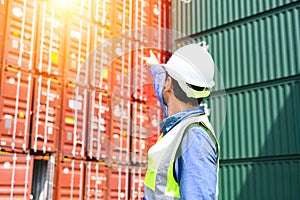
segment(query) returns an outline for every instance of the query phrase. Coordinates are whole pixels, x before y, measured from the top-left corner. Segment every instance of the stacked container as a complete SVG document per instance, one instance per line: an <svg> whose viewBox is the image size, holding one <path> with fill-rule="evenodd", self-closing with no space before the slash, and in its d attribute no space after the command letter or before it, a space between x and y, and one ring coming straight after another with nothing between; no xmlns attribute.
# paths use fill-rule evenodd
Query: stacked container
<svg viewBox="0 0 300 200"><path fill-rule="evenodd" d="M43 1L33 0L0 1L0 67L1 71L0 112L0 174L4 175L0 182L1 186L0 199L139 199L143 197L143 182L147 161L147 149L156 139L159 132L159 122L162 116L161 110L154 94L148 69L144 67L142 57L149 54L146 44L152 40L159 51L160 40L140 32L148 26L156 29L169 27L167 17L171 3L167 1L120 0L85 0L65 1L47 0Z"/></svg>
<svg viewBox="0 0 300 200"><path fill-rule="evenodd" d="M273 0L231 1L215 0L183 1L173 1L172 10L178 14L172 20L173 29L188 35L180 41L185 44L192 39L197 42L206 41L209 45L209 50L215 61L217 69L221 71L226 89L226 104L217 84L208 103L211 111L219 114L210 116L214 126L222 122L220 117L225 106L227 110L223 131L220 137L221 155L219 177L219 199L300 199L299 191L300 141L299 127L300 71L300 36L299 32L300 12L300 1L294 0L277 1Z"/></svg>

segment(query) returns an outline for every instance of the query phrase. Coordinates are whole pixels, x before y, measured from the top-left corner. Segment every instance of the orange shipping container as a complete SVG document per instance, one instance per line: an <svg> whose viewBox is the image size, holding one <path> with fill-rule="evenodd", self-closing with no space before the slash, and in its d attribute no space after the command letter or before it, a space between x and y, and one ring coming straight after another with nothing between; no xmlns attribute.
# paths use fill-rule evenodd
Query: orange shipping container
<svg viewBox="0 0 300 200"><path fill-rule="evenodd" d="M82 86L87 87L89 83L88 77L90 61L91 47L91 24L89 21L85 21L77 15L72 15L68 17L67 33L67 37L65 41L66 50L64 55L66 60L64 70L64 77L68 80L75 81Z"/></svg>
<svg viewBox="0 0 300 200"><path fill-rule="evenodd" d="M49 75L62 77L62 72L64 49L64 32L66 20L65 17L65 13L59 7L55 7L55 4L51 1L40 1L38 4L38 13L37 11L38 20L37 18L38 27L36 31L37 38L35 40L37 48L36 49L36 57L35 72L43 73L47 73Z"/></svg>
<svg viewBox="0 0 300 200"><path fill-rule="evenodd" d="M33 161L33 157L28 154L18 154L16 153L12 154L1 152L0 159L0 172L1 176L0 181L0 199L30 199L31 189L32 185L31 184L32 179Z"/></svg>
<svg viewBox="0 0 300 200"><path fill-rule="evenodd" d="M117 97L112 97L111 110L112 108L111 129L111 140L112 146L110 154L111 154L111 159L116 163L121 163L125 164L130 162L130 134L131 118L130 114L131 110L131 102L128 100Z"/></svg>
<svg viewBox="0 0 300 200"><path fill-rule="evenodd" d="M89 161L90 162L86 162L86 166L85 185L85 199L105 200L108 198L109 194L108 195L107 179L109 179L108 174L108 168L103 165L104 163L95 162Z"/></svg>
<svg viewBox="0 0 300 200"><path fill-rule="evenodd" d="M16 0L8 1L8 5L6 26L4 42L4 57L4 61L6 65L20 68L20 69L29 71L33 70L34 61L35 53L34 45L36 37L35 29L37 24L37 15L36 17L37 9L37 1L28 1Z"/></svg>
<svg viewBox="0 0 300 200"><path fill-rule="evenodd" d="M87 138L87 154L88 158L92 159L94 158L98 160L102 159L106 159L108 156L108 150L110 142L109 140L110 122L110 98L107 93L103 93L98 89L92 89L90 92L89 110L88 108L89 117L88 115L89 122Z"/></svg>
<svg viewBox="0 0 300 200"><path fill-rule="evenodd" d="M59 144L60 150L63 155L68 157L79 158L85 158L86 154L85 149L86 142L85 141L86 136L87 120L86 121L87 116L88 96L88 89L84 87L75 86L75 84L68 82L70 83L64 83L63 90L64 90L63 94L62 119L62 124L60 138L61 143Z"/></svg>
<svg viewBox="0 0 300 200"><path fill-rule="evenodd" d="M43 153L48 152L57 152L57 142L59 130L60 120L61 89L61 85L59 80L39 75L35 77L34 94L33 118L32 128L31 149L35 150L33 152L42 151Z"/></svg>
<svg viewBox="0 0 300 200"><path fill-rule="evenodd" d="M6 13L7 1L2 1L0 4L0 18L2 22L0 25L0 63L2 64L3 55L4 39L5 30L6 20L5 21L6 15L5 15Z"/></svg>
<svg viewBox="0 0 300 200"><path fill-rule="evenodd" d="M120 166L115 165L110 169L109 180L109 192L110 200L127 199L129 199L128 194L129 194L130 186L129 178L130 174L130 167L123 166L119 165Z"/></svg>
<svg viewBox="0 0 300 200"><path fill-rule="evenodd" d="M133 167L131 170L131 179L130 177L131 183L131 194L130 199L133 200L141 200L144 196L144 181L146 170L146 168L144 167Z"/></svg>
<svg viewBox="0 0 300 200"><path fill-rule="evenodd" d="M31 117L32 91L32 75L13 68L8 67L3 70L1 84L1 96L0 107L1 105L0 114L0 147L8 151L26 151L28 148L29 137Z"/></svg>
<svg viewBox="0 0 300 200"><path fill-rule="evenodd" d="M58 178L58 182L56 186L56 199L62 200L79 199L84 199L84 192L85 184L84 186L85 172L85 168L84 161L78 161L70 159L63 159L59 164L58 173L57 171Z"/></svg>

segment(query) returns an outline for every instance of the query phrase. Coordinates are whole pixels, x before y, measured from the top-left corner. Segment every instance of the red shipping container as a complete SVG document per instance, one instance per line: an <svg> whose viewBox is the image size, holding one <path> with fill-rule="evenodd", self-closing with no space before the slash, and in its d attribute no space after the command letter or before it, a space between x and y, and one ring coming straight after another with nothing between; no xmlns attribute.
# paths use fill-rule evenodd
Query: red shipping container
<svg viewBox="0 0 300 200"><path fill-rule="evenodd" d="M87 126L87 114L88 116L87 110L88 102L89 96L88 98L89 91L87 88L78 86L72 83L65 83L64 86L62 113L62 119L61 138L60 150L63 155L69 157L85 158L86 154L85 149L85 140L87 136L86 130Z"/></svg>
<svg viewBox="0 0 300 200"><path fill-rule="evenodd" d="M18 151L23 152L27 150L28 148L29 135L31 118L32 91L33 80L32 79L32 75L13 68L8 67L3 70L1 84L1 98L0 105L1 103L0 116L0 147L8 151Z"/></svg>
<svg viewBox="0 0 300 200"><path fill-rule="evenodd" d="M146 168L144 167L133 167L131 170L131 190L131 195L130 199L133 200L139 200L143 198L144 196L144 181L146 172Z"/></svg>
<svg viewBox="0 0 300 200"><path fill-rule="evenodd" d="M113 97L112 99L111 106L112 111L111 126L111 159L116 163L129 163L130 161L130 127L131 119L130 115L131 109L131 102L128 100L117 97Z"/></svg>
<svg viewBox="0 0 300 200"><path fill-rule="evenodd" d="M63 2L61 2L56 5L64 8L68 11L69 11L71 15L76 15L85 20L86 21L90 21L92 14L93 6L94 8L95 4L94 1L88 0L73 0L72 3L67 2L69 1Z"/></svg>
<svg viewBox="0 0 300 200"><path fill-rule="evenodd" d="M96 22L97 24L101 24L101 26L110 26L112 22L112 15L110 15L110 14L113 9L112 1L94 0L93 8L92 17Z"/></svg>
<svg viewBox="0 0 300 200"><path fill-rule="evenodd" d="M112 7L113 21L113 35L123 33L126 31L130 30L130 29L132 25L130 24L132 20L132 14L133 16L132 9L133 4L131 0L127 0L123 1L115 1L114 5Z"/></svg>
<svg viewBox="0 0 300 200"><path fill-rule="evenodd" d="M46 73L50 75L62 76L62 70L64 50L64 31L65 17L64 12L65 12L62 8L56 7L54 3L50 1L39 2L38 11L38 24L36 44L37 45L36 56L36 71Z"/></svg>
<svg viewBox="0 0 300 200"><path fill-rule="evenodd" d="M2 64L3 54L4 48L3 50L4 44L4 40L5 28L6 22L5 18L6 18L7 1L1 1L0 4L0 18L2 22L0 25L0 63Z"/></svg>
<svg viewBox="0 0 300 200"><path fill-rule="evenodd" d="M34 95L33 118L32 129L31 148L34 152L41 151L44 153L49 152L57 152L57 142L59 130L60 120L61 89L61 85L59 80L39 75L35 77Z"/></svg>
<svg viewBox="0 0 300 200"><path fill-rule="evenodd" d="M147 102L149 97L153 95L153 90L147 90L149 87L149 85L153 85L152 82L152 75L151 75L149 67L146 66L142 58L144 56L146 56L146 52L143 50L136 50L133 54L133 64L134 68L133 68L131 73L132 79L131 86L132 88L131 95L134 101ZM140 48L139 44L136 48Z"/></svg>
<svg viewBox="0 0 300 200"><path fill-rule="evenodd" d="M37 1L28 1L16 0L8 1L7 21L5 33L5 48L4 57L6 65L16 67L18 67L23 70L33 70L35 51L34 47L35 45L36 34L35 29L37 25Z"/></svg>
<svg viewBox="0 0 300 200"><path fill-rule="evenodd" d="M110 30L97 24L92 24L92 34L91 39L92 45L92 50L89 56L89 63L91 67L89 68L89 72L91 77L90 80L90 84L92 87L99 88L106 92L110 90L111 80L111 76L112 70L110 66L109 57L110 57L111 47L108 41L110 37ZM107 1L102 1L105 2Z"/></svg>
<svg viewBox="0 0 300 200"><path fill-rule="evenodd" d="M149 127L149 123L150 123L148 114L149 108L144 104L133 102L132 111L132 150L131 148L132 155L132 162L141 164L143 163L147 163L147 148L146 143L147 139L149 136L150 132L148 131Z"/></svg>
<svg viewBox="0 0 300 200"><path fill-rule="evenodd" d="M76 83L87 87L89 83L88 77L88 73L91 60L91 24L89 21L85 21L77 15L71 15L68 20L67 40L65 41L66 49L65 56L64 54L66 60L65 65L64 72L66 79L74 81L76 79Z"/></svg>
<svg viewBox="0 0 300 200"><path fill-rule="evenodd" d="M109 192L110 200L127 199L129 199L128 194L128 193L130 189L129 174L130 176L130 167L127 166L115 165L110 169L109 180Z"/></svg>
<svg viewBox="0 0 300 200"><path fill-rule="evenodd" d="M108 158L108 148L110 141L109 142L110 120L110 98L107 93L103 93L98 89L92 89L90 92L90 104L88 112L89 114L89 123L87 139L87 156L91 159L96 158L97 160L104 159Z"/></svg>
<svg viewBox="0 0 300 200"><path fill-rule="evenodd" d="M1 176L0 181L0 199L30 199L31 189L32 185L31 183L32 179L33 161L33 157L28 154L19 154L15 153L13 154L1 152L0 159L0 172Z"/></svg>
<svg viewBox="0 0 300 200"><path fill-rule="evenodd" d="M108 172L107 167L104 166L103 163L88 161L90 162L86 162L86 166L85 185L85 199L106 200L108 197L108 190L107 186Z"/></svg>
<svg viewBox="0 0 300 200"><path fill-rule="evenodd" d="M116 59L112 65L113 72L112 75L112 85L110 89L110 90L113 96L117 96L121 98L130 99L131 99L132 95L131 91L132 81L132 70L130 67L131 58L131 54L126 54L122 56L121 56ZM118 43L117 46L121 45L120 46L115 48L123 48L121 43Z"/></svg>
<svg viewBox="0 0 300 200"><path fill-rule="evenodd" d="M85 166L84 161L78 161L71 159L63 159L59 164L59 171L57 171L58 179L58 181L56 185L56 198L53 199L57 199L62 200L79 199L84 199L84 191L85 187L84 183L85 175Z"/></svg>

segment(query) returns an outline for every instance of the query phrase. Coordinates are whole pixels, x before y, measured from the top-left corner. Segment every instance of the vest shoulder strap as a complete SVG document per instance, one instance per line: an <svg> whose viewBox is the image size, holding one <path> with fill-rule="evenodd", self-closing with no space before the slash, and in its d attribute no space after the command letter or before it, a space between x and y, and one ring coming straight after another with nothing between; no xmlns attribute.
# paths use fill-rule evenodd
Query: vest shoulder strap
<svg viewBox="0 0 300 200"><path fill-rule="evenodd" d="M215 145L217 153L217 157L219 157L219 145L217 141L215 136L205 124L206 123L199 121L201 122L195 122L188 125L184 131L183 135L181 139L180 143L175 155L175 160L180 157L181 154L182 156L182 150L181 148L184 136L185 136L188 131L189 130L194 127L199 126L203 128L207 134L208 134ZM178 182L175 171L175 165L173 165L173 175L176 182Z"/></svg>

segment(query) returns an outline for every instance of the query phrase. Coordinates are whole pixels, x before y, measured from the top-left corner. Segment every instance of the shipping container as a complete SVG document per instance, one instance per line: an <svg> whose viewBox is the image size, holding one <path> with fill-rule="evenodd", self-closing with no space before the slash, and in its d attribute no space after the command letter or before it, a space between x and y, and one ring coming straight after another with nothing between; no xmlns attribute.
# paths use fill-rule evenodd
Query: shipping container
<svg viewBox="0 0 300 200"><path fill-rule="evenodd" d="M126 99L131 99L132 97L132 74L133 70L131 67L132 54L128 53L124 55L117 58L111 66L112 70L111 83L112 81L111 90L112 96L117 96ZM124 48L124 46L122 47L118 42L117 45L121 47L116 47L116 52L118 48Z"/></svg>
<svg viewBox="0 0 300 200"><path fill-rule="evenodd" d="M96 158L98 160L102 159L106 159L108 155L108 150L110 142L109 138L110 128L111 117L110 112L110 96L106 93L102 93L100 89L94 89L90 91L89 109L87 110L89 114L88 118L89 120L88 133L86 137L87 147L87 157L90 159Z"/></svg>
<svg viewBox="0 0 300 200"><path fill-rule="evenodd" d="M63 66L64 46L65 28L66 20L64 15L63 8L57 7L53 1L44 1L38 3L38 18L37 22L39 27L36 32L37 37L35 41L37 47L36 50L36 67L35 72L44 73L49 75L61 77L63 72Z"/></svg>
<svg viewBox="0 0 300 200"><path fill-rule="evenodd" d="M146 172L146 168L144 167L132 167L131 170L131 175L130 179L131 183L131 191L130 198L128 199L134 200L138 200L143 199L144 195L144 180Z"/></svg>
<svg viewBox="0 0 300 200"><path fill-rule="evenodd" d="M225 106L226 116L223 132L220 137L221 155L219 177L219 199L299 199L299 193L297 189L299 185L299 146L296 141L300 141L298 132L299 126L297 122L299 118L299 81L300 63L298 54L300 50L299 19L299 1L292 0L278 1L273 0L263 1L214 1L203 0L199 1L174 1L173 5L172 26L177 31L187 35L177 40L181 45L193 42L205 41L209 46L209 51L214 59L217 67L224 78L226 94L218 84L207 104L212 114L219 112L222 116ZM222 117L213 115L210 117L213 125L222 126Z"/></svg>
<svg viewBox="0 0 300 200"><path fill-rule="evenodd" d="M22 154L12 153L0 152L0 172L1 176L0 183L0 199L30 199L32 185L33 167L33 157L28 154Z"/></svg>
<svg viewBox="0 0 300 200"><path fill-rule="evenodd" d="M1 71L3 56L4 38L6 22L6 13L7 5L7 1L1 1L0 4L0 18L3 23L0 24L0 62L1 66L0 69Z"/></svg>
<svg viewBox="0 0 300 200"><path fill-rule="evenodd" d="M85 175L86 167L83 160L77 160L66 158L62 159L58 164L57 178L55 198L54 199L64 200L79 199L84 199L85 179Z"/></svg>
<svg viewBox="0 0 300 200"><path fill-rule="evenodd" d="M299 30L300 18L300 5L298 0L298 4L293 7L285 7L263 15L258 18L254 18L248 21L239 21L233 26L225 27L221 29L217 29L210 32L204 32L200 35L194 38L196 42L206 41L210 47L209 49L215 61L217 67L223 75L225 88L233 88L256 83L289 77L299 74L300 68L300 59L296 52L300 52L300 32L295 30Z"/></svg>
<svg viewBox="0 0 300 200"><path fill-rule="evenodd" d="M86 148L87 128L88 127L87 122L88 112L87 114L89 96L89 92L88 88L77 86L71 82L65 82L63 88L63 97L62 95L63 100L62 107L60 139L59 149L62 154L67 157L81 158L85 158L86 154Z"/></svg>
<svg viewBox="0 0 300 200"><path fill-rule="evenodd" d="M6 28L4 36L4 61L5 65L21 68L19 69L24 70L30 71L34 69L34 59L36 54L34 48L36 35L37 19L37 1L30 1L12 0L8 2L8 9L6 15Z"/></svg>
<svg viewBox="0 0 300 200"><path fill-rule="evenodd" d="M299 189L300 171L300 164L299 157L295 160L282 159L274 157L273 160L259 161L248 160L242 162L232 163L221 163L220 167L219 192L219 199L225 200L238 199L299 199L300 197Z"/></svg>
<svg viewBox="0 0 300 200"><path fill-rule="evenodd" d="M220 144L222 149L221 156L223 159L244 158L263 156L275 156L294 155L300 153L300 147L296 141L300 141L299 130L299 124L297 119L300 119L299 108L300 92L300 80L291 80L283 82L282 81L275 83L261 84L260 87L245 89L227 94L227 107L228 111L223 133L220 138ZM239 114L238 118L234 117Z"/></svg>
<svg viewBox="0 0 300 200"><path fill-rule="evenodd" d="M104 91L110 91L111 87L111 80L110 76L112 72L110 65L111 60L109 60L110 55L112 50L111 45L109 41L111 34L111 30L104 25L106 24L99 24L107 22L102 20L106 18L106 14L98 13L95 15L96 23L93 23L91 29L91 48L92 46L91 52L89 56L90 66L89 72L90 80L89 84L93 87L102 89ZM102 5L109 2L103 1L101 3L97 1L98 4ZM106 11L103 11L101 6L98 9L106 13ZM106 7L105 5L102 6Z"/></svg>
<svg viewBox="0 0 300 200"><path fill-rule="evenodd" d="M66 51L64 53L65 60L64 75L65 79L74 81L76 79L76 83L88 87L88 77L90 61L92 61L89 59L92 45L91 42L91 22L85 20L79 16L70 14L72 15L67 16L67 30L65 36L66 38L65 43L65 47Z"/></svg>
<svg viewBox="0 0 300 200"><path fill-rule="evenodd" d="M47 152L56 152L57 150L59 131L60 121L61 97L61 92L62 86L60 80L40 75L33 77L35 78L34 89L34 93L33 112L31 144L31 148L34 152L41 151L44 153Z"/></svg>
<svg viewBox="0 0 300 200"><path fill-rule="evenodd" d="M105 200L108 199L109 194L108 191L108 187L107 180L109 179L108 172L108 168L103 164L105 163L96 162L88 161L90 162L86 162L86 166L85 183L85 199Z"/></svg>
<svg viewBox="0 0 300 200"><path fill-rule="evenodd" d="M0 104L1 107L0 112L0 145L1 149L5 149L7 151L13 151L26 152L28 149L28 145L30 132L31 114L31 107L33 102L32 97L33 87L33 78L31 74L27 73L11 67L6 67L2 72Z"/></svg>
<svg viewBox="0 0 300 200"><path fill-rule="evenodd" d="M109 181L108 179L109 187L109 193L110 197L108 199L112 200L123 199L130 199L128 195L131 189L129 180L130 174L130 167L126 166L117 165L113 165L111 169L110 167L109 174Z"/></svg>
<svg viewBox="0 0 300 200"><path fill-rule="evenodd" d="M111 108L112 115L111 120L111 147L110 154L111 154L110 158L116 163L127 163L127 165L130 161L130 144L131 128L130 130L131 124L131 102L128 100L121 98L116 97L112 97Z"/></svg>
<svg viewBox="0 0 300 200"><path fill-rule="evenodd" d="M106 27L108 31L109 30L111 29L110 26L111 25L113 20L112 17L114 1L109 1L95 0L92 7L92 19L98 24L103 27Z"/></svg>
<svg viewBox="0 0 300 200"><path fill-rule="evenodd" d="M131 148L132 156L132 161L133 163L146 164L147 162L147 152L148 148L146 143L148 137L152 134L149 130L150 126L149 126L151 122L150 123L148 112L149 112L149 108L144 104L133 102L132 109L132 120L131 118L132 126L132 132L131 136L132 144Z"/></svg>
<svg viewBox="0 0 300 200"><path fill-rule="evenodd" d="M272 0L267 0L263 1L257 0L233 1L215 0L214 1L208 0L194 1L190 0L172 1L172 15L174 16L172 20L172 29L184 34L189 35L197 35L208 30L214 29L218 29L228 26L232 25L236 22L245 22L250 20L254 17L260 17L266 13L271 13L278 9L284 9L287 7L293 7L300 2L296 0L282 0L278 1Z"/></svg>

